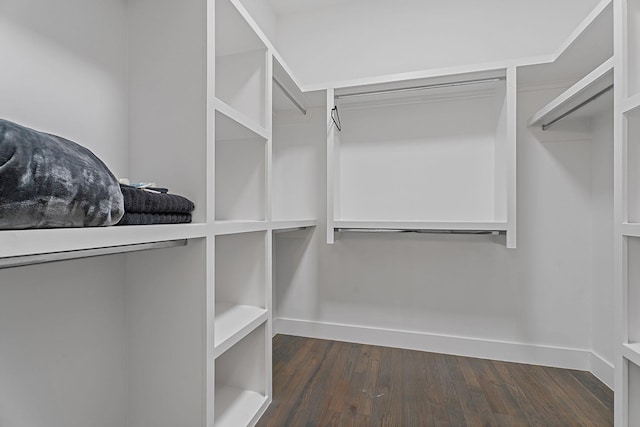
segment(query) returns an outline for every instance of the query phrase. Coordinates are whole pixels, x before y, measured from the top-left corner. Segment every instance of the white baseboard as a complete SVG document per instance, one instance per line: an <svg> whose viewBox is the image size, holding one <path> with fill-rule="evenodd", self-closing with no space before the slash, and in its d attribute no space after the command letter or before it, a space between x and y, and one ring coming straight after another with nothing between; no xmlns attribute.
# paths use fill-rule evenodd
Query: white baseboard
<svg viewBox="0 0 640 427"><path fill-rule="evenodd" d="M291 319L276 318L273 323L274 333L364 344L407 349L511 362L590 371L609 387L613 385L613 367L603 359L589 350L545 346L508 342L407 331Z"/></svg>
<svg viewBox="0 0 640 427"><path fill-rule="evenodd" d="M594 352L590 352L590 366L589 371L612 390L614 389L614 366L609 362L602 358L601 356Z"/></svg>

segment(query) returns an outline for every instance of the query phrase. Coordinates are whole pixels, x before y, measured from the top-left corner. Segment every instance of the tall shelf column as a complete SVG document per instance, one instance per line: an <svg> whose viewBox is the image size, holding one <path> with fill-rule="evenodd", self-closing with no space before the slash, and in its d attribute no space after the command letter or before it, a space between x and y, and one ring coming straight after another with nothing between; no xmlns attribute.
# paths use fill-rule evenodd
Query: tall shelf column
<svg viewBox="0 0 640 427"><path fill-rule="evenodd" d="M615 189L615 258L616 262L615 277L616 320L615 409L615 425L619 427L634 426L640 424L640 408L637 403L640 399L640 315L640 270L637 266L640 259L640 157L640 79L638 75L640 68L640 0L614 0L615 54L615 115L614 132L615 144L614 157L616 174L614 183Z"/></svg>

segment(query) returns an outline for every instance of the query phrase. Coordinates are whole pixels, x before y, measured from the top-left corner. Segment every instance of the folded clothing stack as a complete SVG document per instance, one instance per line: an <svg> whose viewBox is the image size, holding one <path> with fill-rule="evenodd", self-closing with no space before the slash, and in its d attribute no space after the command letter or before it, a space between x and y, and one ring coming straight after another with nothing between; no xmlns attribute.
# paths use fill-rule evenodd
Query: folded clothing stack
<svg viewBox="0 0 640 427"><path fill-rule="evenodd" d="M127 185L120 184L120 188L122 192L124 200L124 215L117 225L135 225L191 223L192 218L191 212L194 210L194 203L184 197L173 194L168 194L167 189L142 189Z"/></svg>

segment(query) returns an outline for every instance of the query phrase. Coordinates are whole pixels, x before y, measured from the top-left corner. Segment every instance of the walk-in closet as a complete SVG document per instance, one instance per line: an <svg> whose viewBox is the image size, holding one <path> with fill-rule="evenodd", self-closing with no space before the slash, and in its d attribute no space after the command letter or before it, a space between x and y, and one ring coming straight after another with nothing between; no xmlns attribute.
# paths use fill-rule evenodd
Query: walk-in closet
<svg viewBox="0 0 640 427"><path fill-rule="evenodd" d="M550 0L431 2L416 0L1 0L0 9L0 427L223 427L299 425L584 425L640 427L640 191L640 0ZM95 162L86 164L60 154L41 156L38 149L75 146ZM21 190L34 182L43 173L47 181L33 195ZM91 176L94 163L105 170L105 185ZM109 186L109 200L99 200L98 185ZM89 224L89 217L108 210L103 222ZM80 175L59 172L68 162ZM95 206L80 205L80 196L97 201Z"/></svg>

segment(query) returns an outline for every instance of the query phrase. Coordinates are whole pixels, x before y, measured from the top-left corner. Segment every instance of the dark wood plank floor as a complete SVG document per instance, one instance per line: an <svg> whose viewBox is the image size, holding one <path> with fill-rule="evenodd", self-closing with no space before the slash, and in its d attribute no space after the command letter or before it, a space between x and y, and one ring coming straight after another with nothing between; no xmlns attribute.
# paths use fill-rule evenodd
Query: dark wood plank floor
<svg viewBox="0 0 640 427"><path fill-rule="evenodd" d="M613 425L613 392L591 374L586 372L486 360L382 347L278 335L273 340L273 403L259 422L257 426L420 426L608 426Z"/></svg>

